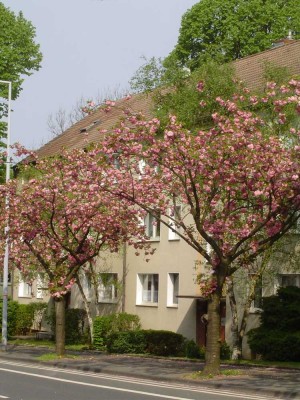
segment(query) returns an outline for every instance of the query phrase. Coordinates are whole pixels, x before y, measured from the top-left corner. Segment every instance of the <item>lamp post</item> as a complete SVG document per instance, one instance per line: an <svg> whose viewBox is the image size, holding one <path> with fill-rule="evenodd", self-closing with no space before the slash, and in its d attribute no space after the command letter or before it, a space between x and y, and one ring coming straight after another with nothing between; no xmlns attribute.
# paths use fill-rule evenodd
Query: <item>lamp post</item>
<svg viewBox="0 0 300 400"><path fill-rule="evenodd" d="M3 271L3 296L2 319L2 350L7 351L7 319L8 297L8 270L9 248L8 234L9 228L9 223L7 219L7 224L5 228L6 237L5 248L4 264ZM7 142L6 165L6 184L10 178L10 121L11 105L12 83L9 81L0 80L0 84L8 84L8 103L7 126ZM6 200L6 207L10 206L9 205L9 199L7 195Z"/></svg>

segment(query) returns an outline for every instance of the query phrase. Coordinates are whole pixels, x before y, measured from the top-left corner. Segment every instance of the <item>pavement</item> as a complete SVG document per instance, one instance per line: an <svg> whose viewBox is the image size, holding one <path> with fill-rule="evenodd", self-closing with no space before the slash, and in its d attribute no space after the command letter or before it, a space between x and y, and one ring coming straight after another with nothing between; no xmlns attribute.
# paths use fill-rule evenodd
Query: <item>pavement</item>
<svg viewBox="0 0 300 400"><path fill-rule="evenodd" d="M196 385L234 392L253 394L257 396L269 396L278 399L300 399L300 370L279 368L261 367L247 367L222 365L222 369L236 369L242 372L242 375L225 376L203 379L196 379L192 376L203 368L203 363L199 361L182 360L154 357L145 357L128 355L112 355L95 351L66 352L66 358L44 361L39 360L40 356L54 351L46 347L33 347L18 345L9 345L6 351L0 351L0 360L7 360L30 363L40 363L66 369L80 370L88 372L126 376L150 380Z"/></svg>

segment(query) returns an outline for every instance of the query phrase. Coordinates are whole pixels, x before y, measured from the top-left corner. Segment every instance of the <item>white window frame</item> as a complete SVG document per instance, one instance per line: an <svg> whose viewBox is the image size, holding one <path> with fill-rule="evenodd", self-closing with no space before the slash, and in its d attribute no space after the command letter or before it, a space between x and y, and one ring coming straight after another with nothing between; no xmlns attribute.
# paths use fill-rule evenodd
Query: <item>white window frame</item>
<svg viewBox="0 0 300 400"><path fill-rule="evenodd" d="M32 285L29 284L23 280L20 280L18 287L18 297L21 298L32 298Z"/></svg>
<svg viewBox="0 0 300 400"><path fill-rule="evenodd" d="M177 218L177 214L178 212L180 218L182 213L182 209L181 205L177 205L176 208L176 213L175 211L173 216L169 215L173 218L169 218L169 224L170 226L168 232L168 239L169 241L180 240L180 237L177 232L174 232L171 228L173 227L177 229L178 230L180 229L178 225L176 226ZM171 215L171 210L170 213Z"/></svg>
<svg viewBox="0 0 300 400"><path fill-rule="evenodd" d="M105 279L106 282L104 284L101 275L103 276L102 273L99 277L98 286L97 290L98 292L98 302L101 303L116 303L118 300L118 293L117 289L118 275L117 273L105 273L105 275L107 275Z"/></svg>
<svg viewBox="0 0 300 400"><path fill-rule="evenodd" d="M44 295L44 293L43 289L45 285L43 277L39 274L37 277L36 284L36 298L39 299L43 299Z"/></svg>
<svg viewBox="0 0 300 400"><path fill-rule="evenodd" d="M147 214L144 220L145 230L146 235L148 236L150 241L160 241L160 221L156 218L150 213L147 213Z"/></svg>
<svg viewBox="0 0 300 400"><path fill-rule="evenodd" d="M179 293L179 273L168 273L167 280L167 307L179 308L178 307L178 297L177 297Z"/></svg>
<svg viewBox="0 0 300 400"><path fill-rule="evenodd" d="M136 301L136 305L156 306L158 305L159 287L159 274L154 274L148 273L150 274L137 274L137 284Z"/></svg>

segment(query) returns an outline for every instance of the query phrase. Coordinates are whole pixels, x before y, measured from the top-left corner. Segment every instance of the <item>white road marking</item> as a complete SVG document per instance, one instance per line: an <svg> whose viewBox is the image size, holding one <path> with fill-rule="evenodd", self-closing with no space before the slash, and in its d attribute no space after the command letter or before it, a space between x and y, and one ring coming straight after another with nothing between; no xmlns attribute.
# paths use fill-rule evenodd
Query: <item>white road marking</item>
<svg viewBox="0 0 300 400"><path fill-rule="evenodd" d="M206 387L191 386L173 383L156 382L149 380L120 376L115 376L98 373L90 373L82 371L76 371L68 369L44 366L40 365L36 366L30 364L6 361L0 361L0 363L7 365L18 366L34 369L44 370L65 373L73 375L89 376L114 381L120 381L142 385L145 385L155 387L169 388L209 394L215 394L221 396L241 398L248 400L270 400L272 398L258 395L244 394L232 392L225 390L217 389L213 389ZM146 395L154 397L159 397L177 400L189 400L185 398L150 393L146 392L120 388L110 387L112 386L92 384L54 377L50 377L38 374L30 373L3 368L0 368L0 370L20 374L39 377L45 379L54 380L88 386L114 390ZM273 400L279 400L279 398L272 397Z"/></svg>
<svg viewBox="0 0 300 400"><path fill-rule="evenodd" d="M9 397L1 395L0 394L0 398L7 399L9 399Z"/></svg>

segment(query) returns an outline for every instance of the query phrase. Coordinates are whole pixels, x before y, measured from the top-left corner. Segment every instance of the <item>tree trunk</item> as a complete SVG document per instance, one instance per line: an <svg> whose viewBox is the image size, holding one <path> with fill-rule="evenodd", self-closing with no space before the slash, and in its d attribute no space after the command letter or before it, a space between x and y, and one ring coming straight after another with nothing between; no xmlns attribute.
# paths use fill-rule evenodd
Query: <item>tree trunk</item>
<svg viewBox="0 0 300 400"><path fill-rule="evenodd" d="M250 313L251 305L255 298L255 292L256 286L260 277L260 275L258 274L254 276L253 275L250 281L249 290L248 296L245 303L242 316L241 318L241 322L239 332L239 341L241 347L242 345L243 339L246 331L248 319Z"/></svg>
<svg viewBox="0 0 300 400"><path fill-rule="evenodd" d="M220 316L220 308L221 292L220 290L216 290L208 301L208 315L207 334L206 341L205 364L203 372L206 376L210 374L216 375L220 373L220 327L221 323Z"/></svg>
<svg viewBox="0 0 300 400"><path fill-rule="evenodd" d="M62 298L56 298L55 301L56 326L56 354L61 357L65 354L65 308L66 300L64 296L60 297Z"/></svg>
<svg viewBox="0 0 300 400"><path fill-rule="evenodd" d="M232 357L230 357L234 360L239 360L242 356L242 339L240 342L239 330L238 317L237 306L235 297L233 281L233 277L231 276L228 281L227 286L227 291L229 299L231 309L232 319L231 323L232 343Z"/></svg>
<svg viewBox="0 0 300 400"><path fill-rule="evenodd" d="M90 344L93 344L93 321L92 316L90 310L89 303L87 299L81 284L79 276L77 274L76 281L76 282L82 297L85 309L87 316L89 328L90 338Z"/></svg>
<svg viewBox="0 0 300 400"><path fill-rule="evenodd" d="M230 304L232 316L231 333L232 331L232 343L233 347L232 358L233 360L242 359L242 348L243 340L246 330L249 315L252 302L255 297L255 288L260 275L252 276L249 282L248 292L246 300L242 310L241 320L240 327L239 325L237 307L234 290L233 278L231 276L227 287Z"/></svg>

